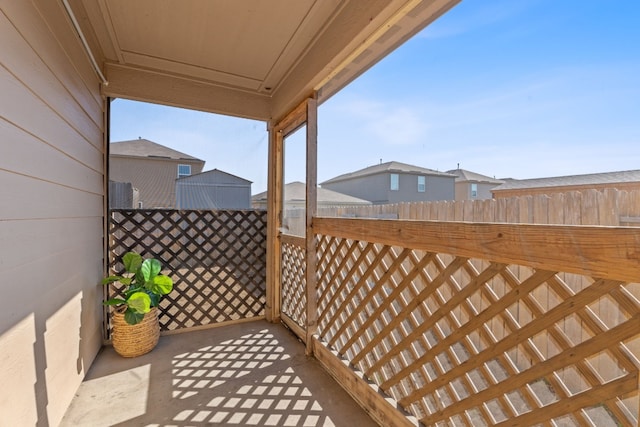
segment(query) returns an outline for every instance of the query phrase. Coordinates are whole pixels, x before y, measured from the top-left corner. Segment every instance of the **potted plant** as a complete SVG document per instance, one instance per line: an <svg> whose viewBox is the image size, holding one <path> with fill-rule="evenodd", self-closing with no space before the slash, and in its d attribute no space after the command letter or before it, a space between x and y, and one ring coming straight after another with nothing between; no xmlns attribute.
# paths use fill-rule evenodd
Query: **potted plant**
<svg viewBox="0 0 640 427"><path fill-rule="evenodd" d="M151 351L157 343L159 338L159 327L157 307L162 297L173 290L173 282L170 277L160 274L162 267L158 260L151 258L144 260L138 253L129 252L121 258L125 269L124 276L110 276L101 281L105 285L118 282L125 286L123 296L107 300L103 304L116 307L112 313L112 322L113 326L112 337L113 346L116 352L125 357L135 357Z"/></svg>

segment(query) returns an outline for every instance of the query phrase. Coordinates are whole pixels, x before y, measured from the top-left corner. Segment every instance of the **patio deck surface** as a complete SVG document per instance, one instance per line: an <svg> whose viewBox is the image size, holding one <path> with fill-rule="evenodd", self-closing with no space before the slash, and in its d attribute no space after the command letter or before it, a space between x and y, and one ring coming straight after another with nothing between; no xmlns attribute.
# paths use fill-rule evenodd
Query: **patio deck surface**
<svg viewBox="0 0 640 427"><path fill-rule="evenodd" d="M305 356L304 346L283 326L262 321L255 321L205 330L161 337L158 345L152 352L140 357L131 359L122 358L110 347L103 348L78 391L60 426L172 426L238 425L243 426L372 426L377 425L323 369L316 360Z"/></svg>

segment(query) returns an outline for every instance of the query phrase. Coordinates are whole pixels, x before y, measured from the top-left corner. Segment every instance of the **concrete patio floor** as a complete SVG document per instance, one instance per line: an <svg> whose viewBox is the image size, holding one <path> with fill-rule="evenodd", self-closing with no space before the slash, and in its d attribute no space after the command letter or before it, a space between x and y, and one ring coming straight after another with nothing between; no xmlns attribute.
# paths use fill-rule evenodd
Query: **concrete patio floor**
<svg viewBox="0 0 640 427"><path fill-rule="evenodd" d="M205 330L161 337L158 345L152 352L138 358L126 359L116 354L111 347L105 347L99 354L78 391L60 426L203 426L207 425L254 426L375 426L376 424L322 368L317 361L304 355L304 346L283 326L260 321L255 321Z"/></svg>

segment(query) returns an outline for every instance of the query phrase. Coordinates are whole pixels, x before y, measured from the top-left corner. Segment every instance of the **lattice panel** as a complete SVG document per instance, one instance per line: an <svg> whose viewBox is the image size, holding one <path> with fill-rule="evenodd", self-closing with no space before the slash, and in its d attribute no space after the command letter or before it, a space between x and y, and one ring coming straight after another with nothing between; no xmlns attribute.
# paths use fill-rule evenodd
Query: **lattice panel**
<svg viewBox="0 0 640 427"><path fill-rule="evenodd" d="M318 257L319 321L318 333L321 339L427 425L489 425L638 426L638 375L640 352L640 285L504 264L319 235Z"/></svg>
<svg viewBox="0 0 640 427"><path fill-rule="evenodd" d="M163 272L174 279L174 290L160 302L160 322L162 330L175 330L264 315L266 276L266 212L249 210L243 211L219 210L211 211L141 210L113 210L110 215L109 258L110 270L117 275L124 268L119 261L124 253L132 250L140 253L143 257L152 256L160 260L165 268ZM117 289L111 287L108 291L110 298L118 293Z"/></svg>
<svg viewBox="0 0 640 427"><path fill-rule="evenodd" d="M281 296L281 310L302 328L306 328L306 268L305 239L291 236L283 236L281 248L282 258L282 276L281 281L282 285Z"/></svg>

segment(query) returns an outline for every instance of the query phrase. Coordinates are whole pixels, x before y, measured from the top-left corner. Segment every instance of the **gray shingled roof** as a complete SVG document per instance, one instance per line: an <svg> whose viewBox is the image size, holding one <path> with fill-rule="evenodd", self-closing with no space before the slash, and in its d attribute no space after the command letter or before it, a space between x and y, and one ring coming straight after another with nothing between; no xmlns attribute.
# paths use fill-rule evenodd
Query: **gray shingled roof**
<svg viewBox="0 0 640 427"><path fill-rule="evenodd" d="M500 184L505 181L477 173L462 169L456 169L452 170L446 171L446 173L452 174L457 176L456 182L464 182L468 181L473 182L477 182L495 184Z"/></svg>
<svg viewBox="0 0 640 427"><path fill-rule="evenodd" d="M640 170L632 170L628 171L624 171L577 175L530 179L520 180L512 179L494 188L492 191L519 189L540 188L570 186L593 185L640 182Z"/></svg>
<svg viewBox="0 0 640 427"><path fill-rule="evenodd" d="M113 142L110 145L110 155L137 157L148 157L165 158L179 160L186 160L203 161L203 160L148 140L144 139L138 139L129 141Z"/></svg>
<svg viewBox="0 0 640 427"><path fill-rule="evenodd" d="M345 194L322 188L317 188L317 203L326 205L332 203L341 204L362 204L369 205L372 203L366 200L350 196ZM284 190L284 195L285 201L300 201L305 200L306 194L306 184L298 181L286 184ZM267 200L267 192L263 192L252 196L252 201L262 201Z"/></svg>
<svg viewBox="0 0 640 427"><path fill-rule="evenodd" d="M394 161L392 161L372 166L353 172L337 176L321 183L322 185L354 178L389 172L394 173L407 173L436 176L445 176L450 177L455 175L447 173Z"/></svg>

